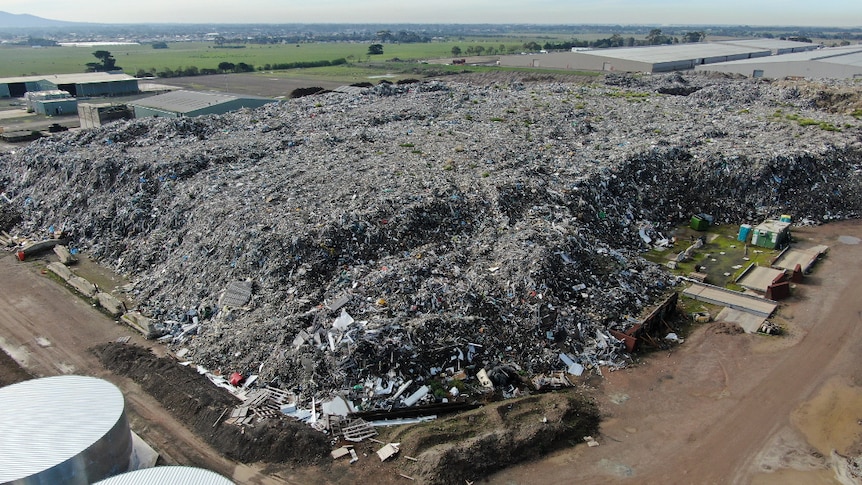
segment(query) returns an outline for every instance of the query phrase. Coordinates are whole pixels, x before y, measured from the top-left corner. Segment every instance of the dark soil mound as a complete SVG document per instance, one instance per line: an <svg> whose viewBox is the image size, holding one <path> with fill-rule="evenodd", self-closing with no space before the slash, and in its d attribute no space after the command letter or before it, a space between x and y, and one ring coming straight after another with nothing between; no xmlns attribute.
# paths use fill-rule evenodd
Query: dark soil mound
<svg viewBox="0 0 862 485"><path fill-rule="evenodd" d="M227 457L246 463L261 461L298 464L315 463L330 450L326 437L303 424L286 420L271 420L262 426L241 428L236 426L221 424L213 427L227 409L233 408L240 402L228 392L215 386L205 377L192 368L179 365L170 358L159 358L146 349L136 346L113 343L107 343L91 349L105 367L116 373L130 378L155 398L177 418Z"/></svg>
<svg viewBox="0 0 862 485"><path fill-rule="evenodd" d="M577 392L571 391L529 396L490 404L479 409L422 425L405 428L394 437L387 437L391 441L401 443L403 453L416 457L414 476L421 477L427 483L440 484L463 483L481 479L513 464L534 459L576 442L582 442L584 437L597 433L600 419L596 405L590 400Z"/></svg>
<svg viewBox="0 0 862 485"><path fill-rule="evenodd" d="M0 350L0 387L3 387L34 378L30 374L8 355L4 351Z"/></svg>

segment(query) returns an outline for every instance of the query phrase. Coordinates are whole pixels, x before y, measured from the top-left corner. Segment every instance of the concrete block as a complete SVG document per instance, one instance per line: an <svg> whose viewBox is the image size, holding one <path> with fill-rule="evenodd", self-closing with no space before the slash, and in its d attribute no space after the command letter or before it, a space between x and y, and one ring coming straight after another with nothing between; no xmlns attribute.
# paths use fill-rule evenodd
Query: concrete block
<svg viewBox="0 0 862 485"><path fill-rule="evenodd" d="M115 317L120 316L125 311L125 307L121 301L109 293L100 292L95 295L100 306L110 314Z"/></svg>
<svg viewBox="0 0 862 485"><path fill-rule="evenodd" d="M81 294L89 298L91 298L95 296L97 292L97 289L95 285L84 278L76 275L71 275L66 281Z"/></svg>
<svg viewBox="0 0 862 485"><path fill-rule="evenodd" d="M61 278L65 281L68 281L73 275L72 271L69 268L62 264L57 262L52 262L47 265L47 269Z"/></svg>

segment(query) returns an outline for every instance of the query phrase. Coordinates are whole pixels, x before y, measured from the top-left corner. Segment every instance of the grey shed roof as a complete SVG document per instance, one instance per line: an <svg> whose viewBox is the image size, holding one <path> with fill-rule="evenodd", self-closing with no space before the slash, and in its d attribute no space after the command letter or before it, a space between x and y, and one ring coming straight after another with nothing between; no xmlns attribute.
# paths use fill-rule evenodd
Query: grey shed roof
<svg viewBox="0 0 862 485"><path fill-rule="evenodd" d="M182 90L177 90L166 93L140 99L129 103L131 105L178 113L187 113L197 111L211 106L241 99L268 99L260 97L235 95L227 93L205 92Z"/></svg>
<svg viewBox="0 0 862 485"><path fill-rule="evenodd" d="M53 74L0 78L0 83L5 84L31 82L35 82L45 80L55 84L79 84L118 81L136 80L136 78L121 72L96 72L92 73Z"/></svg>
<svg viewBox="0 0 862 485"><path fill-rule="evenodd" d="M810 50L818 49L819 44L808 43L804 42L775 39L758 38L756 39L747 39L720 41L714 42L717 44L723 44L741 46L751 48L770 50L795 49L799 50L803 49Z"/></svg>
<svg viewBox="0 0 862 485"><path fill-rule="evenodd" d="M685 44L623 48L601 49L577 52L582 55L590 55L649 63L657 63L672 62L682 60L755 53L769 53L768 49L755 48L724 44L712 43L693 43Z"/></svg>
<svg viewBox="0 0 862 485"><path fill-rule="evenodd" d="M839 47L818 49L810 51L785 54L778 56L773 56L762 58L745 59L721 63L721 65L740 64L757 64L814 61L833 63L847 65L862 66L862 45L852 45ZM709 66L698 66L705 70L709 70Z"/></svg>

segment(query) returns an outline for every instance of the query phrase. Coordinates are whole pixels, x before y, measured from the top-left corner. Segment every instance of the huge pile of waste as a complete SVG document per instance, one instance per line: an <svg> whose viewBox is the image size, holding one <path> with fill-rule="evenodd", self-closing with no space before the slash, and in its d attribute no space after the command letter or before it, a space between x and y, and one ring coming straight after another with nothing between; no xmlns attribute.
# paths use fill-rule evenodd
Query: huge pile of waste
<svg viewBox="0 0 862 485"><path fill-rule="evenodd" d="M494 384L505 391L513 379L574 367L559 354L588 369L625 366L629 359L609 330L625 330L638 315L673 288L676 279L641 255L677 224L698 213L712 213L718 223L757 222L776 213L814 222L858 216L862 208L860 122L853 116L821 109L814 91L783 82L674 74L637 77L612 74L589 85L504 78L477 83L430 81L401 86L381 85L350 93L333 92L220 116L126 120L98 128L54 135L0 156L1 203L17 233L36 236L60 229L71 237L73 248L85 251L134 282L128 291L176 349L187 348L186 358L226 373L236 371L297 392L304 400L347 389L367 407L398 407L415 390L441 375L471 377L484 368Z"/></svg>

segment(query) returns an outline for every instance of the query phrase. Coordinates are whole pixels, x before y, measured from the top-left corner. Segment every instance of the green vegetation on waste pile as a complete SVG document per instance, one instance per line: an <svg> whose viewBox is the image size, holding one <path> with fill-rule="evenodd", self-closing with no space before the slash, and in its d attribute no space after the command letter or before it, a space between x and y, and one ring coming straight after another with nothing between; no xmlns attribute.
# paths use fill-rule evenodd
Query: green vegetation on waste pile
<svg viewBox="0 0 862 485"><path fill-rule="evenodd" d="M794 113L784 114L782 110L777 110L772 116L777 119L785 119L789 121L795 121L800 127L816 126L825 131L841 131L841 129L830 122L817 120L810 118L806 118Z"/></svg>

